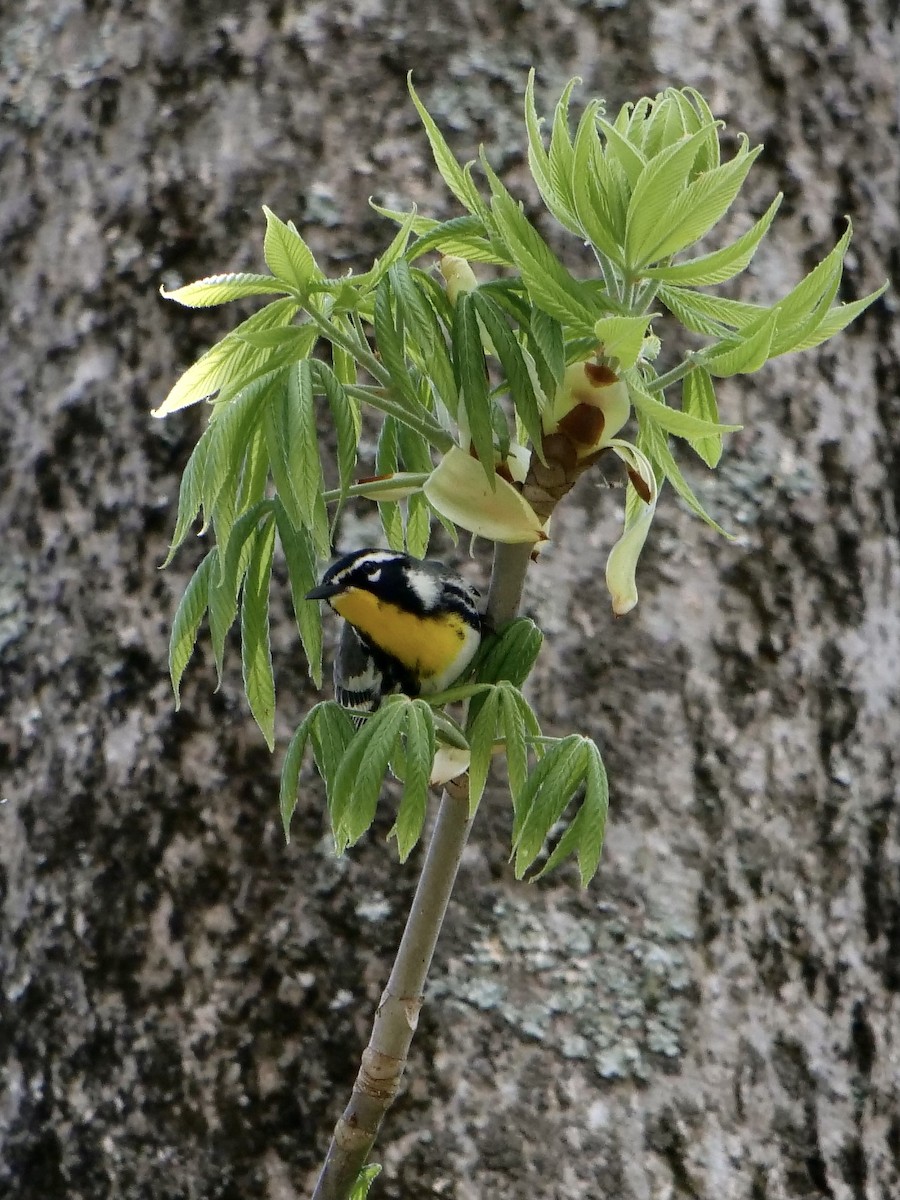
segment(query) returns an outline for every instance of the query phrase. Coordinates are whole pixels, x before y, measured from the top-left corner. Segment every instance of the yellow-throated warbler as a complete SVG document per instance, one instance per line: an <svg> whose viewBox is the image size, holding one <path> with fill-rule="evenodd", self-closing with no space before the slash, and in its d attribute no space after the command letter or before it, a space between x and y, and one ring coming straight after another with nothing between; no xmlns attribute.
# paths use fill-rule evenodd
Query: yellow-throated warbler
<svg viewBox="0 0 900 1200"><path fill-rule="evenodd" d="M481 641L482 619L477 607L478 591L463 578L437 561L416 559L408 555L387 550L361 549L342 557L325 572L321 584L306 595L309 600L325 599L345 621L334 665L335 698L345 707L374 710L384 695L396 689L412 696L437 693L448 687L468 667Z"/></svg>

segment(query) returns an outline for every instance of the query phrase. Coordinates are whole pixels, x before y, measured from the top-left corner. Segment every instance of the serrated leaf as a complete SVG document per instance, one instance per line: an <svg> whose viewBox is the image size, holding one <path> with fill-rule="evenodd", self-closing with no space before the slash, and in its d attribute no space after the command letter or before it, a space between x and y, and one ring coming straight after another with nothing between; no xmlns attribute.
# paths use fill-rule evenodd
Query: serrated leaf
<svg viewBox="0 0 900 1200"><path fill-rule="evenodd" d="M165 568L171 563L177 550L183 543L199 512L202 502L202 490L206 459L211 438L211 425L207 426L190 455L180 482L176 525L172 537L167 555L160 567Z"/></svg>
<svg viewBox="0 0 900 1200"><path fill-rule="evenodd" d="M470 747L471 755L469 770L469 809L470 817L474 815L483 794L491 764L494 744L496 739L500 700L499 693L496 688L479 697L482 702L474 717L467 722L466 735Z"/></svg>
<svg viewBox="0 0 900 1200"><path fill-rule="evenodd" d="M331 819L336 848L340 852L357 841L372 823L386 770L393 754L406 716L405 710L410 702L405 698L388 699L366 722L347 747L337 769L331 798Z"/></svg>
<svg viewBox="0 0 900 1200"><path fill-rule="evenodd" d="M565 347L560 323L540 309L532 309L528 330L533 346L543 360L554 382L559 385L562 381L566 365Z"/></svg>
<svg viewBox="0 0 900 1200"><path fill-rule="evenodd" d="M302 294L306 294L313 283L319 281L322 277L311 251L295 229L281 221L268 207L263 206L266 222L266 231L264 241L264 255L267 265L274 276Z"/></svg>
<svg viewBox="0 0 900 1200"><path fill-rule="evenodd" d="M779 314L776 308L752 333L743 332L740 340L736 340L731 344L725 343L723 348L706 351L702 354L702 364L714 377L728 377L738 374L749 374L759 369L769 358L773 339L779 318Z"/></svg>
<svg viewBox="0 0 900 1200"><path fill-rule="evenodd" d="M512 265L509 256L501 251L500 247L488 237L483 223L478 217L464 216L441 222L432 222L429 230L420 237L407 249L406 260L411 263L434 250L442 254L462 257L468 261L494 265Z"/></svg>
<svg viewBox="0 0 900 1200"><path fill-rule="evenodd" d="M367 1200L372 1184L382 1170L380 1164L369 1164L362 1169L353 1185L349 1200Z"/></svg>
<svg viewBox="0 0 900 1200"><path fill-rule="evenodd" d="M303 523L304 510L296 492L291 457L296 439L300 436L297 426L299 418L299 406L291 401L288 374L286 370L278 375L268 386L263 421L269 462L277 493L288 512L294 525L300 527Z"/></svg>
<svg viewBox="0 0 900 1200"><path fill-rule="evenodd" d="M655 250L658 245L676 232L679 223L683 218L677 200L687 187L692 165L707 131L702 129L678 143L663 150L647 163L633 187L626 219L625 243L626 261L630 269L634 269L656 257Z"/></svg>
<svg viewBox="0 0 900 1200"><path fill-rule="evenodd" d="M636 410L643 413L667 432L685 439L691 439L738 431L742 426L736 425L714 424L664 404L654 398L643 386L636 371L626 372L630 398Z"/></svg>
<svg viewBox="0 0 900 1200"><path fill-rule="evenodd" d="M250 708L270 750L274 750L275 693L269 634L269 590L274 544L275 529L273 516L269 513L264 519L254 543L243 586L241 610L242 661L244 687Z"/></svg>
<svg viewBox="0 0 900 1200"><path fill-rule="evenodd" d="M629 194L633 189L646 165L646 160L641 151L628 140L617 126L618 122L613 124L598 115L597 121L606 139L605 158L614 160L621 167L627 181Z"/></svg>
<svg viewBox="0 0 900 1200"><path fill-rule="evenodd" d="M283 369L308 359L319 337L316 326L307 322L295 329L283 331L289 335L283 338L279 336L277 344L263 351L259 360L251 366L241 378L223 386L216 397L216 404L228 403L248 387L256 385L264 387L271 378Z"/></svg>
<svg viewBox="0 0 900 1200"><path fill-rule="evenodd" d="M841 331L883 294L889 285L886 281L882 286L857 301L845 303L830 309L815 328L806 333L796 343L787 345L782 349L777 349L777 354L787 353L809 349L822 343Z"/></svg>
<svg viewBox="0 0 900 1200"><path fill-rule="evenodd" d="M649 324L654 318L654 314L645 314L640 316L620 316L616 315L602 318L595 323L594 330L596 337L603 347L603 352L606 357L617 359L622 369L634 366L641 352Z"/></svg>
<svg viewBox="0 0 900 1200"><path fill-rule="evenodd" d="M315 532L317 523L321 525L324 485L323 473L319 454L318 437L312 380L312 364L305 360L289 373L286 401L292 408L290 419L291 440L289 446L288 468L294 483L294 490L304 525Z"/></svg>
<svg viewBox="0 0 900 1200"><path fill-rule="evenodd" d="M430 540L431 524L431 509L422 493L415 493L407 499L407 516L405 528L405 540L408 553L417 558L422 558L426 556Z"/></svg>
<svg viewBox="0 0 900 1200"><path fill-rule="evenodd" d="M376 448L375 466L377 477L388 477L397 473L399 467L398 422L393 416L386 416L383 421ZM390 548L398 552L404 552L405 546L402 512L399 503L392 501L378 501L378 510L386 540Z"/></svg>
<svg viewBox="0 0 900 1200"><path fill-rule="evenodd" d="M529 775L521 792L514 825L513 838L516 878L520 880L537 857L551 828L560 818L587 774L587 741L578 735L570 735L551 747Z"/></svg>
<svg viewBox="0 0 900 1200"><path fill-rule="evenodd" d="M459 295L455 309L452 340L454 356L454 367L460 394L466 414L473 447L490 488L495 491L496 479L494 467L494 443L490 396L485 362L473 293L464 293Z"/></svg>
<svg viewBox="0 0 900 1200"><path fill-rule="evenodd" d="M697 287L717 284L727 281L746 269L770 226L784 195L779 192L765 213L746 233L729 245L717 251L676 264L646 268L642 274L664 282Z"/></svg>
<svg viewBox="0 0 900 1200"><path fill-rule="evenodd" d="M431 709L425 701L415 700L406 707L405 738L405 767L404 788L395 824L392 832L396 838L400 861L405 862L421 835L427 808L429 780L435 753L435 732Z"/></svg>
<svg viewBox="0 0 900 1200"><path fill-rule="evenodd" d="M209 601L211 638L218 675L221 680L224 657L225 639L237 615L237 597L248 567L253 548L257 527L263 515L271 510L271 501L261 501L241 515L233 524L227 542L220 542L219 549L218 571L210 578Z"/></svg>
<svg viewBox="0 0 900 1200"><path fill-rule="evenodd" d="M585 303L583 289L553 254L542 237L528 221L521 208L513 199L494 174L490 171L489 178L493 195L492 210L500 233L521 273L522 279L533 302L564 325L585 333L589 332L597 315Z"/></svg>
<svg viewBox="0 0 900 1200"><path fill-rule="evenodd" d="M640 257L632 262L633 269L638 269L683 250L704 236L725 215L739 192L750 169L761 150L761 145L749 151L747 139L742 134L742 147L731 161L698 177L679 193L660 222L658 237L649 237L642 242Z"/></svg>
<svg viewBox="0 0 900 1200"><path fill-rule="evenodd" d="M486 683L509 682L519 688L531 672L542 645L543 633L530 618L520 617L508 623L494 635L484 639L474 663L476 681Z"/></svg>
<svg viewBox="0 0 900 1200"><path fill-rule="evenodd" d="M500 721L505 743L507 770L511 796L515 805L526 780L528 769L526 733L526 725L517 698L509 688L501 687L499 691L500 699Z"/></svg>
<svg viewBox="0 0 900 1200"><path fill-rule="evenodd" d="M305 599L307 593L318 583L315 557L309 536L301 527L295 526L280 499L276 498L273 503L279 540L287 567L292 602L298 631L307 661L310 678L318 689L322 687L322 627L320 606Z"/></svg>
<svg viewBox="0 0 900 1200"><path fill-rule="evenodd" d="M367 278L367 286L369 290L376 289L398 260L403 261L409 239L412 232L415 219L415 208L407 217L385 251L376 261Z"/></svg>
<svg viewBox="0 0 900 1200"><path fill-rule="evenodd" d="M577 84L582 81L576 76L568 82L555 108L551 131L551 138L548 159L548 172L555 195L563 210L574 215L575 207L572 186L574 151L569 131L569 105L571 94ZM577 219L575 225L577 231Z"/></svg>
<svg viewBox="0 0 900 1200"><path fill-rule="evenodd" d="M374 325L378 352L384 367L388 370L397 399L413 410L420 409L419 399L407 365L404 340L405 335L402 319L393 312L390 282L386 277L380 283L375 294Z"/></svg>
<svg viewBox="0 0 900 1200"><path fill-rule="evenodd" d="M545 149L541 132L542 119L537 116L534 100L534 85L535 73L533 67L529 72L525 96L525 114L528 139L528 159L531 172L546 207L561 225L574 233L579 233L578 221L574 213L567 207L564 196L559 193L551 170L549 156Z"/></svg>
<svg viewBox="0 0 900 1200"><path fill-rule="evenodd" d="M424 126L438 171L451 192L465 208L488 224L490 219L487 207L475 189L469 176L454 157L438 127L420 100L412 84L411 71L407 78L408 90Z"/></svg>
<svg viewBox="0 0 900 1200"><path fill-rule="evenodd" d="M337 464L340 489L343 493L352 483L356 465L361 431L361 418L358 404L347 392L338 377L325 363L315 362L314 375L316 384L324 393L330 409L337 438Z"/></svg>
<svg viewBox="0 0 900 1200"><path fill-rule="evenodd" d="M217 553L215 548L208 553L197 567L180 600L172 625L169 648L169 669L175 700L176 711L180 708L180 683L194 648L200 623L207 608L210 575L217 562Z"/></svg>
<svg viewBox="0 0 900 1200"><path fill-rule="evenodd" d="M504 370L509 392L517 413L534 445L540 448L542 441L541 406L521 348L515 338L498 306L486 296L475 292L472 299L478 318L484 327Z"/></svg>
<svg viewBox="0 0 900 1200"><path fill-rule="evenodd" d="M674 285L660 285L658 297L679 321L689 330L716 337L726 337L734 330L742 330L760 321L770 310L761 305L749 304L716 296L711 296Z"/></svg>
<svg viewBox="0 0 900 1200"><path fill-rule="evenodd" d="M584 775L585 796L574 819L536 878L546 874L572 853L576 852L582 888L586 886L597 871L604 838L609 799L608 782L605 769L597 747L591 742L586 742L586 767Z"/></svg>
<svg viewBox="0 0 900 1200"><path fill-rule="evenodd" d="M607 187L613 184L611 173L603 157L597 126L597 119L601 109L600 103L594 100L588 107L582 117L575 139L572 183L575 208L582 232L599 251L617 265L624 265L621 243L624 238L624 223L618 219L622 214L622 206L608 196Z"/></svg>
<svg viewBox="0 0 900 1200"><path fill-rule="evenodd" d="M697 367L685 377L682 390L682 411L713 424L718 424L718 407L713 382L708 372L703 367ZM688 439L689 444L711 469L717 466L722 454L722 439L720 435L711 435L704 437Z"/></svg>
<svg viewBox="0 0 900 1200"><path fill-rule="evenodd" d="M282 766L279 794L279 808L286 844L290 842L290 825L297 806L300 769L308 741L312 722L315 718L315 707L298 726L289 743Z"/></svg>
<svg viewBox="0 0 900 1200"><path fill-rule="evenodd" d="M667 437L654 423L639 415L639 422L641 433L638 439L638 445L652 462L662 476L670 482L678 494L695 514L718 533L731 541L733 536L715 521L706 511L684 478L669 448ZM629 484L628 499L641 503L633 488Z"/></svg>
<svg viewBox="0 0 900 1200"><path fill-rule="evenodd" d="M357 726L348 711L334 701L328 701L315 706L316 718L311 728L311 737L316 767L325 784L330 813L338 768L344 755L357 733Z"/></svg>
<svg viewBox="0 0 900 1200"><path fill-rule="evenodd" d="M164 298L191 308L209 307L235 300L254 296L286 294L286 288L279 286L279 281L269 276L249 273L214 274L213 275L169 291L162 286L159 291Z"/></svg>
<svg viewBox="0 0 900 1200"><path fill-rule="evenodd" d="M252 386L230 403L216 408L210 421L208 450L205 458L202 485L202 502L207 523L214 518L219 541L223 543L227 540L234 513L239 485L246 455L264 408L268 392L268 383Z"/></svg>
<svg viewBox="0 0 900 1200"><path fill-rule="evenodd" d="M298 303L292 299L283 299L272 302L247 320L209 350L180 377L163 402L151 415L160 418L211 397L223 387L243 377L257 363L266 356L242 339L247 333L288 324L298 310Z"/></svg>

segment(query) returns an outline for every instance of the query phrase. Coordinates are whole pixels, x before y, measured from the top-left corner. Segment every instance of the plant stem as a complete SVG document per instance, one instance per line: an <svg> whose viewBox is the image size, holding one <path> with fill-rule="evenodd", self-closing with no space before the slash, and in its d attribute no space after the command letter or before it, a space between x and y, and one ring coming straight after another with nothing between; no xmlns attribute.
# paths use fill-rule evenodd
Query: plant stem
<svg viewBox="0 0 900 1200"><path fill-rule="evenodd" d="M468 782L467 778L446 788L395 962L375 1016L372 1032L348 1105L337 1124L312 1200L346 1200L367 1158L385 1114L397 1094L424 997L424 986L472 822L469 810ZM512 619L517 613L532 546L496 544L486 619L495 630Z"/></svg>

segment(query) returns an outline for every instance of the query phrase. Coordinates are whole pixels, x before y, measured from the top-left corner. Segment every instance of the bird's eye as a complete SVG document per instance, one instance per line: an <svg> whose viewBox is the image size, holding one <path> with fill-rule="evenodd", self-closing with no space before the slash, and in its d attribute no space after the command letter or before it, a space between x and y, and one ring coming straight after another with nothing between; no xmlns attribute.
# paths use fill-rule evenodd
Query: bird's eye
<svg viewBox="0 0 900 1200"><path fill-rule="evenodd" d="M380 579L382 572L381 567L372 566L367 569L366 574L366 578L371 582L376 582Z"/></svg>

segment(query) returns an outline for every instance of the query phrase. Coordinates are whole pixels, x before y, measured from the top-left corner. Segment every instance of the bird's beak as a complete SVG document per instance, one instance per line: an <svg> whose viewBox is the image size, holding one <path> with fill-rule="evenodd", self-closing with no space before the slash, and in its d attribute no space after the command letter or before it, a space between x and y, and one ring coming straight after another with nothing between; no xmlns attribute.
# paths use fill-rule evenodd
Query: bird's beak
<svg viewBox="0 0 900 1200"><path fill-rule="evenodd" d="M330 583L324 584L318 586L307 593L305 597L308 600L319 600L328 599L340 593L345 590L343 586L339 584Z"/></svg>

